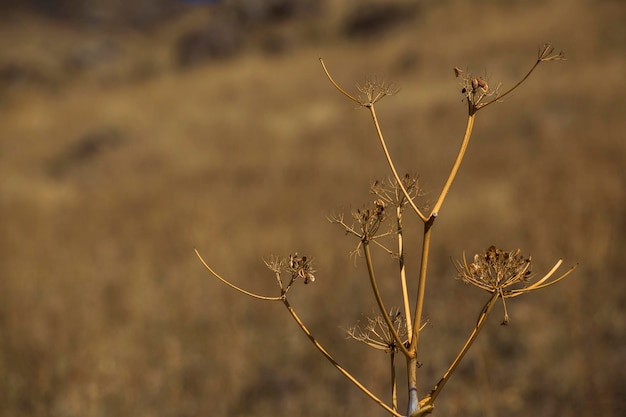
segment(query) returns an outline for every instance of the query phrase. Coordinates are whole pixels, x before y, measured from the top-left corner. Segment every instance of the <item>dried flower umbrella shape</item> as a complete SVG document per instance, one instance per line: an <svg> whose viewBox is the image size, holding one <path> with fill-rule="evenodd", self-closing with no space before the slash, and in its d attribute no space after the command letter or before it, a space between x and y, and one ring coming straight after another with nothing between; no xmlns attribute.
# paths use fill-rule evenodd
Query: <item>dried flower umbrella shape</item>
<svg viewBox="0 0 626 417"><path fill-rule="evenodd" d="M423 318L432 227L437 219L466 154L477 112L492 104L500 101L520 86L541 63L565 59L563 53L554 53L554 48L548 44L539 48L536 61L524 77L511 88L503 92L500 84L493 87L485 77L478 77L455 66L454 74L460 80L461 92L468 107L467 122L459 150L446 179L432 206L418 206L417 202L423 194L415 175L399 176L380 125L375 107L384 97L394 94L397 90L393 85L373 79L358 87L359 95L350 94L333 79L324 62L320 59L323 70L331 84L348 99L369 111L380 144L391 173L390 179L371 184L371 191L376 197L368 206L352 211L352 223L346 223L343 215L332 216L331 221L341 225L347 234L358 240L354 254L363 254L371 287L379 312L362 327L356 326L348 330L349 335L369 346L389 353L391 358L391 406L384 402L337 362L310 332L290 304L286 295L298 280L306 284L315 282L315 270L311 258L295 254L285 258L272 258L265 263L275 276L279 291L279 296L264 296L244 290L218 274L208 265L196 250L197 256L212 275L235 290L257 299L282 302L299 327L314 345L338 371L389 414L398 417L415 417L430 413L434 410L435 401L476 338L497 301L502 299L504 310L504 325L509 321L505 300L557 283L571 273L575 267L554 278L563 260L558 261L548 273L534 283L530 257L524 257L519 250L508 252L492 247L474 257L470 264L464 256L462 261L455 261L459 278L490 293L490 297L481 310L473 330L440 380L425 398L418 399L418 355ZM387 309L378 286L371 245L397 261L402 300L401 308ZM411 299L408 290L405 257L403 217L408 214L415 214L424 223L415 297ZM408 402L405 415L397 410L395 354L405 357ZM385 245L388 236L396 238L397 249L393 250ZM390 226L388 230L380 229L385 222Z"/></svg>
<svg viewBox="0 0 626 417"><path fill-rule="evenodd" d="M519 249L509 252L491 246L485 252L475 255L472 263L468 264L464 254L462 262L454 261L460 279L475 286L498 296L502 299L504 311L503 325L507 325L510 319L506 307L505 299L513 297L554 284L568 276L574 270L574 266L557 278L551 279L561 264L562 260L557 261L553 268L542 278L533 284L529 284L534 275L531 271L531 257L525 258Z"/></svg>

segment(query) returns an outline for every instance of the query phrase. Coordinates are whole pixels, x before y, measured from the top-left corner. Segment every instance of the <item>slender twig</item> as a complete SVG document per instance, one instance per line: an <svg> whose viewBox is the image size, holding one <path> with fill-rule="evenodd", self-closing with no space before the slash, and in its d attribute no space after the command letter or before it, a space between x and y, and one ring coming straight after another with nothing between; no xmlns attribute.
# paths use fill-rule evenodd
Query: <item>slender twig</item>
<svg viewBox="0 0 626 417"><path fill-rule="evenodd" d="M410 196L399 176L389 152L375 111L374 103L368 103L366 106L370 111L375 127L377 134L388 164L397 183L407 200L409 204L422 221L426 222L428 219L421 211Z"/></svg>
<svg viewBox="0 0 626 417"><path fill-rule="evenodd" d="M534 64L522 79L511 88L494 99L486 103L476 106L475 111L480 110L496 102L501 101L504 97L508 95L516 89L523 83L528 79L528 78L534 71L540 63L548 61L560 60L564 60L566 59L563 53L559 52L558 54L552 55L554 48L549 44L545 44L539 51L538 58Z"/></svg>
<svg viewBox="0 0 626 417"><path fill-rule="evenodd" d="M431 212L431 216L438 214L441 207L447 194L450 189L463 160L471 137L476 113L471 110L472 106L470 102L470 112L467 123L465 134L460 148L450 173L438 198Z"/></svg>
<svg viewBox="0 0 626 417"><path fill-rule="evenodd" d="M406 276L406 266L404 260L404 245L403 238L402 215L402 206L399 205L396 209L397 224L398 254L400 270L400 276L402 291L403 302L405 311L405 316L408 342L410 343L412 339L412 323L410 305Z"/></svg>
<svg viewBox="0 0 626 417"><path fill-rule="evenodd" d="M334 87L345 96L354 102L360 105L363 105L359 99L353 96L347 92L334 81L326 67L322 58L320 56L319 60L326 75L329 80Z"/></svg>
<svg viewBox="0 0 626 417"><path fill-rule="evenodd" d="M390 353L390 364L391 384L391 388L392 406L393 410L397 410L397 382L396 378L395 357L395 352L392 350Z"/></svg>
<svg viewBox="0 0 626 417"><path fill-rule="evenodd" d="M397 417L403 417L401 414L386 404L363 385L353 376L335 360L315 338L301 320L289 303L285 296L282 300L285 306L302 331L306 334L309 339L313 344L336 369L370 398L388 412Z"/></svg>
<svg viewBox="0 0 626 417"><path fill-rule="evenodd" d="M207 263L202 257L196 248L193 248L196 254L202 263L209 272L215 277L221 281L228 286L244 294L257 299L268 301L281 301L282 297L272 297L260 295L247 291L233 284L215 272Z"/></svg>
<svg viewBox="0 0 626 417"><path fill-rule="evenodd" d="M375 97L370 97L369 102L362 102L357 98L347 92L333 79L325 65L323 59L319 58L320 62L327 77L333 86L341 93L349 99L361 106L369 109L373 119L379 139L383 149L384 153L393 175L412 208L420 218L424 222L428 221L426 217L416 205L409 195L398 174L388 150L378 121L374 107L374 103L382 97L380 94Z"/></svg>

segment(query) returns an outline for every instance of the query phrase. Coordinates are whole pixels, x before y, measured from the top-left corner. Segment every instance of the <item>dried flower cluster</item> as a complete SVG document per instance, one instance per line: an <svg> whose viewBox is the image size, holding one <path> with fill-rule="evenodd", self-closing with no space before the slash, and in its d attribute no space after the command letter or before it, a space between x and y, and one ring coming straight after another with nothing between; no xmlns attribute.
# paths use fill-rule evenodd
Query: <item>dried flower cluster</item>
<svg viewBox="0 0 626 417"><path fill-rule="evenodd" d="M385 96L393 95L399 90L394 84L381 80L371 78L366 80L363 85L358 85L357 88L359 92L365 95L365 98L358 97L361 104L366 107L374 104Z"/></svg>
<svg viewBox="0 0 626 417"><path fill-rule="evenodd" d="M376 349L383 350L387 353L393 353L397 352L399 348L385 320L380 314L374 317L366 317L367 321L365 327L360 327L359 324L347 329L348 336L356 340ZM400 338L406 341L407 335L406 321L402 315L398 308L392 308L389 314L395 329Z"/></svg>
<svg viewBox="0 0 626 417"><path fill-rule="evenodd" d="M315 281L313 263L312 259L305 256L299 257L296 252L294 255L289 255L289 258L280 258L272 256L270 260L265 262L266 266L276 275L277 282L281 290L281 296L285 296L292 285L301 277L304 281L304 285ZM283 271L287 272L290 276L289 282L285 286L282 277Z"/></svg>
<svg viewBox="0 0 626 417"><path fill-rule="evenodd" d="M454 72L455 76L460 79L460 84L462 87L461 92L465 97L466 100L474 107L478 108L482 106L485 99L494 95L496 100L500 96L501 84L498 84L495 89L490 89L488 82L482 77L477 77L460 69L459 67L455 67Z"/></svg>
<svg viewBox="0 0 626 417"><path fill-rule="evenodd" d="M491 245L484 253L474 255L474 262L468 264L464 256L462 263L457 260L456 265L458 273L458 277L464 281L487 291L493 294L497 293L502 300L504 311L504 318L502 324L507 325L510 320L504 299L511 295L510 290L506 292L506 289L516 284L523 283L528 283L533 276L531 269L531 258L522 256L520 249L509 252L504 251Z"/></svg>
<svg viewBox="0 0 626 417"><path fill-rule="evenodd" d="M491 246L483 253L475 255L472 263L468 264L464 256L463 263L457 262L456 264L459 278L465 282L470 283L489 292L500 292L514 284L526 282L532 277L531 266L531 258L526 258L520 254L520 249L509 252L504 251L493 246Z"/></svg>

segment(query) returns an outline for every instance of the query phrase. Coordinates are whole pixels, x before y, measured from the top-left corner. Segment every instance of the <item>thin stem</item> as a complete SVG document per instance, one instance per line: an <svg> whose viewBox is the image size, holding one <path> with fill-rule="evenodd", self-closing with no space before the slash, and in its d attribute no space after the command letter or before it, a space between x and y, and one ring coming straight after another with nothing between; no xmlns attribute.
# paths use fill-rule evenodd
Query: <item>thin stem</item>
<svg viewBox="0 0 626 417"><path fill-rule="evenodd" d="M393 410L397 410L397 382L396 378L395 359L395 353L393 350L390 354L390 364L391 382L391 386L392 406Z"/></svg>
<svg viewBox="0 0 626 417"><path fill-rule="evenodd" d="M259 295L245 290L231 283L227 280L215 272L206 262L202 257L196 248L193 248L196 254L202 263L209 272L215 277L221 281L228 286L244 294L257 299L269 301L279 301L283 298L279 297L271 297Z"/></svg>
<svg viewBox="0 0 626 417"><path fill-rule="evenodd" d="M428 220L426 217L416 205L412 198L410 196L399 176L396 169L389 152L376 115L375 109L373 103L369 103L366 107L368 107L370 111L382 148L389 166L397 183L401 189L408 202L413 209L423 222L426 222Z"/></svg>
<svg viewBox="0 0 626 417"><path fill-rule="evenodd" d="M487 317L498 299L500 295L498 292L494 292L492 296L486 304L480 314L476 325L465 344L461 349L457 356L439 382L435 386L429 395L429 396L424 399L424 403L432 405L439 394L462 359L476 339L485 322Z"/></svg>
<svg viewBox="0 0 626 417"><path fill-rule="evenodd" d="M336 369L370 398L388 412L397 417L404 417L399 413L390 407L364 386L344 368L334 359L314 337L298 316L285 297L282 300L285 306L302 331L306 334L309 339L313 344Z"/></svg>
<svg viewBox="0 0 626 417"><path fill-rule="evenodd" d="M324 63L323 59L320 56L319 60L327 77L333 86L340 92L345 96L356 103L362 106L364 104L360 102L361 101L347 92L337 84L331 76Z"/></svg>
<svg viewBox="0 0 626 417"><path fill-rule="evenodd" d="M560 60L566 60L562 52L560 52L557 54L552 54L554 48L549 44L545 44L539 51L537 60L524 77L516 84L511 88L504 93L500 95L494 99L482 105L477 106L476 111L477 111L497 101L499 101L520 86L531 74L537 67L540 63L549 61Z"/></svg>
<svg viewBox="0 0 626 417"><path fill-rule="evenodd" d="M396 208L397 220L398 250L400 271L400 277L402 289L402 293L405 312L405 316L408 340L410 344L412 337L412 323L410 305L406 276L406 268L404 260L403 232L402 221L402 207L399 206Z"/></svg>
<svg viewBox="0 0 626 417"><path fill-rule="evenodd" d="M469 113L465 134L455 162L440 194L437 201L432 210L431 216L437 215L443 203L445 198L451 187L457 173L460 167L468 146L472 132L475 118L475 113L472 109L471 103Z"/></svg>
<svg viewBox="0 0 626 417"><path fill-rule="evenodd" d="M379 290L375 276L369 242L365 241L364 240L363 245L366 262L371 283L375 298L377 302L382 315L399 349L408 357L412 356L405 346L403 341L401 340L385 307Z"/></svg>

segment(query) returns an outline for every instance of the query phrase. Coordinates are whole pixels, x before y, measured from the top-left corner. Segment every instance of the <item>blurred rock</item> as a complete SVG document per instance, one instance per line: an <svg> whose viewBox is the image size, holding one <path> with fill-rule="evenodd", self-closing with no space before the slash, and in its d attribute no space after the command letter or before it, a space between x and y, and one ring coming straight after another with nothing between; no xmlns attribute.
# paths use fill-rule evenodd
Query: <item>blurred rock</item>
<svg viewBox="0 0 626 417"><path fill-rule="evenodd" d="M244 44L244 39L240 25L230 19L213 19L209 25L204 29L196 29L186 33L179 39L176 45L176 64L183 68L197 65L206 61L225 58L233 56L241 49Z"/></svg>
<svg viewBox="0 0 626 417"><path fill-rule="evenodd" d="M126 141L118 129L111 127L104 127L85 134L72 143L51 162L49 166L49 171L52 176L57 177L63 177L76 168L82 167L89 163L91 163L106 150L118 147Z"/></svg>
<svg viewBox="0 0 626 417"><path fill-rule="evenodd" d="M92 0L88 1L80 0L0 0L0 10L28 12L55 19L60 19L80 25L108 27L143 27L153 25L170 19L184 8L182 2L171 0L136 0L132 1L116 0Z"/></svg>
<svg viewBox="0 0 626 417"><path fill-rule="evenodd" d="M234 0L229 3L242 23L249 25L260 24L273 23L299 17L307 17L318 14L322 9L322 0Z"/></svg>

